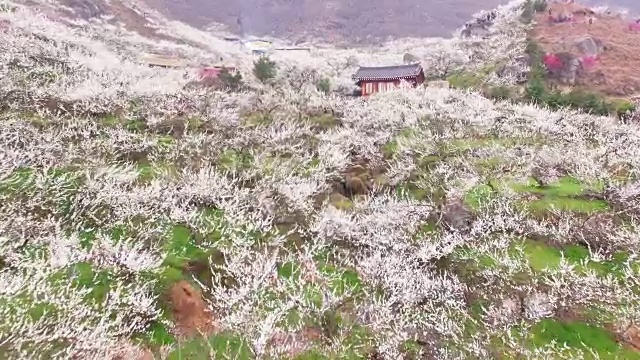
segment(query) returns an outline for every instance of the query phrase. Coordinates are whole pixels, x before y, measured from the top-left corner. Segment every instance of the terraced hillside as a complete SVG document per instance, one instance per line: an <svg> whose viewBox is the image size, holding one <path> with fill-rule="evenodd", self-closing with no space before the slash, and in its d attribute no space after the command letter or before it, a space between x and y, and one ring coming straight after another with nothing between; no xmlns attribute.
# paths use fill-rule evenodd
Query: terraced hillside
<svg viewBox="0 0 640 360"><path fill-rule="evenodd" d="M304 70L287 68L270 84L252 85L244 93L185 87L192 80L176 70L147 69L118 58L112 62L98 62L101 47L85 38L53 42L15 28L0 44L20 51L0 51L3 66L0 91L0 359L361 359L638 358L640 299L638 251L640 132L639 126L568 110L552 112L536 106L492 101L473 92L425 87L377 95L365 100L318 91Z"/></svg>
<svg viewBox="0 0 640 360"><path fill-rule="evenodd" d="M636 158L637 128L614 126L609 119L575 114L550 114L536 108L516 107L446 90L429 90L372 99L369 105L321 100L332 105L335 113L264 112L260 107L230 123L208 116L154 122L143 118L42 116L9 110L2 114L3 163L1 188L3 242L2 299L4 348L45 354L116 350L120 341L134 342L159 353L170 344L169 358L206 349L205 340L185 340L202 331L215 352L253 354L280 350L292 356L315 351L329 357L407 354L422 351L437 356L488 356L492 354L565 354L569 359L588 352L632 356L630 346L615 341L615 330L624 331L637 312ZM565 350L550 340L569 342Z"/></svg>

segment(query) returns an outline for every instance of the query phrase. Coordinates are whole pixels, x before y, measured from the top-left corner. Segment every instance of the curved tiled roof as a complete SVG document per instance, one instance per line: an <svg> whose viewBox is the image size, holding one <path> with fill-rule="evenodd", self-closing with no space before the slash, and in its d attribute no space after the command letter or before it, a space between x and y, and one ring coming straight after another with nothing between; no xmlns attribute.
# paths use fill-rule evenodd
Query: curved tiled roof
<svg viewBox="0 0 640 360"><path fill-rule="evenodd" d="M422 70L421 64L416 64L392 66L376 67L360 67L358 71L354 74L352 78L357 81L368 80L395 80L414 77L420 74Z"/></svg>

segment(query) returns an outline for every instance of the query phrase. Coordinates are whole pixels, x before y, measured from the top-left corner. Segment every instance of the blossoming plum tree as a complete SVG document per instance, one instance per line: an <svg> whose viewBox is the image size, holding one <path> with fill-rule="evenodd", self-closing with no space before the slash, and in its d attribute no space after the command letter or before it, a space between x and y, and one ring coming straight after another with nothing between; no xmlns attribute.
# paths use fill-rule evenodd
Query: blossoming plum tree
<svg viewBox="0 0 640 360"><path fill-rule="evenodd" d="M311 80L329 74L330 59L370 56L353 50L324 50L298 63L286 64L273 85L250 84L254 88L236 93L183 88L191 80L176 70L146 68L126 59L107 30L97 39L19 7L0 14L12 27L0 35L0 124L0 352L3 358L178 358L194 353L241 359L307 356L398 359L425 356L437 358L548 357L574 359L587 355L628 357L630 350L612 340L614 331L631 344L639 312L637 210L640 131L636 125L568 110L554 112L532 105L489 100L474 92L429 88L403 89L362 99L318 92ZM523 40L507 25L504 31L484 43L461 39L433 41L416 57L470 67L517 50ZM501 9L495 23L504 25L517 16L518 1ZM404 40L386 45L398 49L420 40ZM371 56L381 63L392 59L382 51ZM471 60L462 56L470 45L478 49ZM133 35L122 46L141 46ZM206 35L194 31L189 37L194 41ZM181 45L183 52L207 52Z"/></svg>

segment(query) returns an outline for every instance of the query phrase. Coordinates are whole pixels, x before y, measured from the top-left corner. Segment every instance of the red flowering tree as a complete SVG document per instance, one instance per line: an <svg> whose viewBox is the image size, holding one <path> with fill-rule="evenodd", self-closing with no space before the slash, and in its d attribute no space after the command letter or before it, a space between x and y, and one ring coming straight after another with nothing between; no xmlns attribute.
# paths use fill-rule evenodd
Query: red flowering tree
<svg viewBox="0 0 640 360"><path fill-rule="evenodd" d="M546 53L543 58L543 62L545 66L548 70L553 72L561 70L563 66L563 62L558 55L554 54Z"/></svg>

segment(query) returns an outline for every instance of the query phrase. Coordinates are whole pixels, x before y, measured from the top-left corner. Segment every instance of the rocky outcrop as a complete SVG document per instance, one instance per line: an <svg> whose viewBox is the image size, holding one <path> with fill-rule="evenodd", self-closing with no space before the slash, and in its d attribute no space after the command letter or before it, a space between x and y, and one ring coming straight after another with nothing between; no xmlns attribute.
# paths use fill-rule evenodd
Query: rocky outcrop
<svg viewBox="0 0 640 360"><path fill-rule="evenodd" d="M110 13L108 5L104 3L97 2L93 0L62 0L61 3L66 6L72 9L74 16L86 20L99 17Z"/></svg>
<svg viewBox="0 0 640 360"><path fill-rule="evenodd" d="M497 13L495 11L491 11L483 14L471 21L466 23L461 33L461 37L465 38L476 37L486 38L490 33L489 29L494 23L495 18L497 17Z"/></svg>
<svg viewBox="0 0 640 360"><path fill-rule="evenodd" d="M578 53L589 56L595 56L601 53L605 48L605 47L602 41L596 38L590 36L586 36L571 40L574 46Z"/></svg>
<svg viewBox="0 0 640 360"><path fill-rule="evenodd" d="M466 24L464 29L462 31L461 36L464 38L477 37L484 38L489 35L489 31L488 26L490 25L484 24L475 23L473 24Z"/></svg>
<svg viewBox="0 0 640 360"><path fill-rule="evenodd" d="M419 62L419 58L414 55L410 53L405 53L403 57L403 63L408 64L412 64L414 63Z"/></svg>

